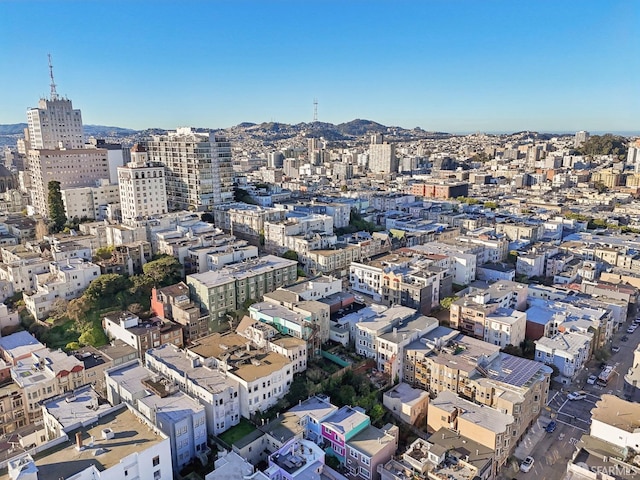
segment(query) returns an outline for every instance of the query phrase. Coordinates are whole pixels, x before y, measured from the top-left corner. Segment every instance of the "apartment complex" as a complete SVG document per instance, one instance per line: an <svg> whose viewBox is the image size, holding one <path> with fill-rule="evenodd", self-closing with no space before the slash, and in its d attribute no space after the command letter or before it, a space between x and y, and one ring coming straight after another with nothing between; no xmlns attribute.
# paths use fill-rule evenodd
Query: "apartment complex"
<svg viewBox="0 0 640 480"><path fill-rule="evenodd" d="M190 348L190 355L197 355L201 362L216 369L236 385L239 393L239 413L246 418L250 418L257 411L263 412L274 406L289 391L289 386L293 380L293 364L299 361L277 352L275 348L266 346L260 348L254 345L247 344L247 338L236 333L225 334L213 334L198 340L196 344ZM298 346L294 344L293 349L298 352Z"/></svg>
<svg viewBox="0 0 640 480"><path fill-rule="evenodd" d="M131 150L131 162L124 166L118 167L117 171L120 190L120 202L122 222L128 224L135 220L149 217L167 212L167 195L165 171L164 165L150 162L146 148L140 145L134 145Z"/></svg>
<svg viewBox="0 0 640 480"><path fill-rule="evenodd" d="M192 299L197 302L202 310L210 315L211 322L216 322L220 319L226 320L225 315L242 307L244 302L250 299L258 299L263 295L280 287L294 283L297 278L297 262L279 257L268 255L255 260L251 260L237 265L228 265L218 270L187 276L186 282L190 289Z"/></svg>
<svg viewBox="0 0 640 480"><path fill-rule="evenodd" d="M526 327L526 316L515 314L512 310L525 311L527 303L527 285L515 282L501 280L485 287L471 287L466 295L454 302L450 309L450 325L468 335L499 345L505 345L509 343L516 345L523 341Z"/></svg>
<svg viewBox="0 0 640 480"><path fill-rule="evenodd" d="M154 135L146 144L149 160L164 165L166 169L166 194L168 209L173 210L186 210L193 209L197 211L212 210L214 206L233 199L233 173L230 144L226 137L211 133L198 133L190 128L180 128L165 135Z"/></svg>

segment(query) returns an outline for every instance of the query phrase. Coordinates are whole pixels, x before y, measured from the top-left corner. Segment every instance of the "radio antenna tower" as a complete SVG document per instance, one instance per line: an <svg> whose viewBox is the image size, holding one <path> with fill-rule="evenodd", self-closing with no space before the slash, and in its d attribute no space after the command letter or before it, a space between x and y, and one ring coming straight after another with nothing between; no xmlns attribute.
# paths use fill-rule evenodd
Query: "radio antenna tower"
<svg viewBox="0 0 640 480"><path fill-rule="evenodd" d="M48 54L48 62L50 73L51 85L50 83L51 95L51 100L58 100L58 95L56 89L56 85L54 80L53 67L52 63L51 54Z"/></svg>
<svg viewBox="0 0 640 480"><path fill-rule="evenodd" d="M317 98L314 98L314 110L313 121L314 123L318 121L318 116L317 111L318 103Z"/></svg>

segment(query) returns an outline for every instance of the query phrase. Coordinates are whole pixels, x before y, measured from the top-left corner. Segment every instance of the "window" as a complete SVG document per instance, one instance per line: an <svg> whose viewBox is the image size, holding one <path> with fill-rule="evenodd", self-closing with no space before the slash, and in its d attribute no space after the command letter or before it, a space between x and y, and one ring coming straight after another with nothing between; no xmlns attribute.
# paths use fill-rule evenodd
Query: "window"
<svg viewBox="0 0 640 480"><path fill-rule="evenodd" d="M154 480L160 480L161 478L161 474L160 470L156 470L158 471L154 471Z"/></svg>
<svg viewBox="0 0 640 480"><path fill-rule="evenodd" d="M158 466L160 462L159 460L159 456L155 456L152 461L152 463L154 467Z"/></svg>

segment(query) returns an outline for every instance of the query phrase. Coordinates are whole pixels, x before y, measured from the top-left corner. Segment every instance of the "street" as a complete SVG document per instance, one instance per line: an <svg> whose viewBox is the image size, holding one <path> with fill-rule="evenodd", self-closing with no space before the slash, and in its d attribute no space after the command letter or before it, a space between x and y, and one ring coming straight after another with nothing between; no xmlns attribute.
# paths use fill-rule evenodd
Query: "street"
<svg viewBox="0 0 640 480"><path fill-rule="evenodd" d="M588 433L592 409L603 394L622 396L624 376L633 362L633 353L640 339L640 328L631 334L625 331L632 322L626 322L614 336L611 345L620 346L618 353L612 353L606 364L615 366L615 374L607 386L589 385L586 380L590 374L598 375L602 368L592 360L593 366L584 369L577 377L573 386L566 386L561 390L551 390L546 409L515 450L514 455L520 463L528 454L536 460L532 468L528 473L521 472L515 465L507 466L502 473L503 478L547 480L560 480L565 476L567 463L572 457L575 451L575 446L583 434ZM586 391L586 398L572 401L567 398L569 393L580 390ZM547 433L543 430L551 420L557 421L557 429L552 433ZM629 337L625 343L620 340L623 336Z"/></svg>

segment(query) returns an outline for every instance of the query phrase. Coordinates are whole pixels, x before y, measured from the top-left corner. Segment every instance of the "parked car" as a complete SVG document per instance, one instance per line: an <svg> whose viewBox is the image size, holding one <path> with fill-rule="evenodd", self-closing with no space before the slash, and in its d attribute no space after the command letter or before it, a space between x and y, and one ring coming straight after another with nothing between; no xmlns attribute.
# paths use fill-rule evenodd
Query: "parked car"
<svg viewBox="0 0 640 480"><path fill-rule="evenodd" d="M619 352L620 350L620 346L616 345L613 345L611 348L612 352L615 353Z"/></svg>
<svg viewBox="0 0 640 480"><path fill-rule="evenodd" d="M548 423L544 430L548 433L553 433L555 430L557 426L557 422L555 421L550 421L552 422Z"/></svg>
<svg viewBox="0 0 640 480"><path fill-rule="evenodd" d="M628 336L624 335L625 336L621 337L621 341L624 342L628 341Z"/></svg>
<svg viewBox="0 0 640 480"><path fill-rule="evenodd" d="M638 319L637 317L634 321L634 324L638 325L639 323L640 325L640 316Z"/></svg>
<svg viewBox="0 0 640 480"><path fill-rule="evenodd" d="M570 400L578 400L585 399L586 397L586 392L582 391L577 391L569 394L567 398Z"/></svg>
<svg viewBox="0 0 640 480"><path fill-rule="evenodd" d="M591 376L590 374L587 380L587 384L594 385L596 385L595 384L597 380L597 376L592 374Z"/></svg>
<svg viewBox="0 0 640 480"><path fill-rule="evenodd" d="M635 332L636 328L635 326L631 326L627 328L626 333L631 334L633 334Z"/></svg>
<svg viewBox="0 0 640 480"><path fill-rule="evenodd" d="M529 456L527 456L520 466L520 470L525 473L529 472L531 469L535 461L533 457Z"/></svg>

